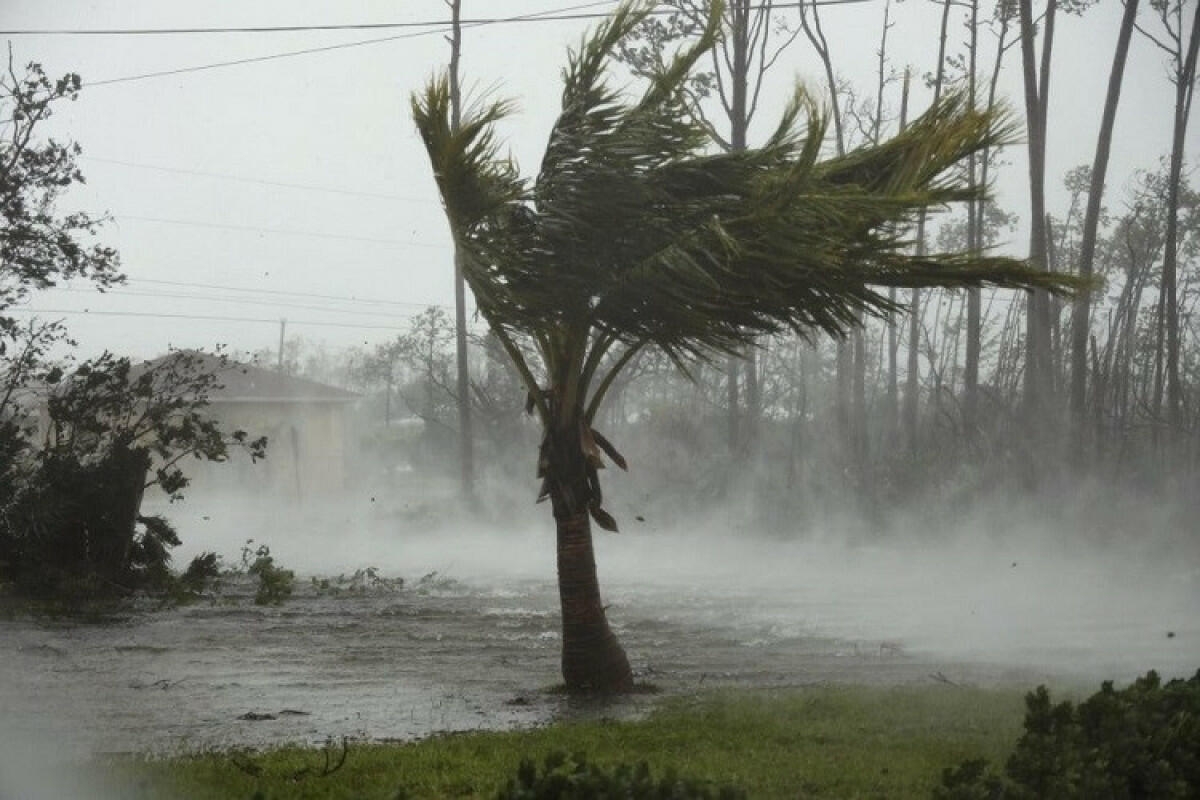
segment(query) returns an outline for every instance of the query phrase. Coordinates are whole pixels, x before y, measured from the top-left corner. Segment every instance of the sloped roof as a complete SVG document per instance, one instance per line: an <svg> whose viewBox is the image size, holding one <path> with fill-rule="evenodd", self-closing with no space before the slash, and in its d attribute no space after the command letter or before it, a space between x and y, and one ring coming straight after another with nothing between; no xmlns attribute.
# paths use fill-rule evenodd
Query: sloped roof
<svg viewBox="0 0 1200 800"><path fill-rule="evenodd" d="M154 366L169 360L177 353L187 353L190 357L199 359L203 367L215 373L224 388L212 390L209 397L210 403L254 402L289 403L315 402L328 403L347 403L358 399L360 395L354 392L303 378L288 375L249 364L230 361L223 365L221 360L211 354L193 350L184 350L170 353L148 362L148 366Z"/></svg>

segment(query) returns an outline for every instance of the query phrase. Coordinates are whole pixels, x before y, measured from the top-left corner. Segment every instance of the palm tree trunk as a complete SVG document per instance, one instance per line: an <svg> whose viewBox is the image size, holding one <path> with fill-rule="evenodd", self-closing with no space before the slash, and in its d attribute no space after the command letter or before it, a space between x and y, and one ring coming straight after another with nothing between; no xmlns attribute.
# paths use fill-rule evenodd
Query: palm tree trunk
<svg viewBox="0 0 1200 800"><path fill-rule="evenodd" d="M599 589L589 515L589 503L598 502L598 485L590 481L577 422L572 421L556 427L547 454L548 487L557 529L557 565L562 624L562 671L566 689L571 693L614 693L631 691L633 684L632 672L627 657L608 624Z"/></svg>
<svg viewBox="0 0 1200 800"><path fill-rule="evenodd" d="M561 517L556 515L558 579L562 618L562 670L566 688L573 693L598 692L628 692L633 686L632 672L626 654L608 624L600 595L588 512Z"/></svg>

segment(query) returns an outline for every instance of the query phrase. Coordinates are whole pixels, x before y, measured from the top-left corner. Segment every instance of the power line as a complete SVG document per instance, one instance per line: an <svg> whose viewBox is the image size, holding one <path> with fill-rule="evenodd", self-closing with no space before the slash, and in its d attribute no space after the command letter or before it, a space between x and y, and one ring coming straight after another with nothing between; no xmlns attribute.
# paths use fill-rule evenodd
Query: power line
<svg viewBox="0 0 1200 800"><path fill-rule="evenodd" d="M415 302L372 299L278 290L255 289L246 287L140 278L130 277L126 278L136 283L144 283L193 288L201 288L296 297L346 301L363 303L408 306L415 306L423 308L434 306L445 308L450 307L433 303L421 303Z"/></svg>
<svg viewBox="0 0 1200 800"><path fill-rule="evenodd" d="M385 37L297 50L280 53L193 66L109 79L85 82L84 87L90 87L135 81L248 64L364 46L425 36L442 32L450 26L450 22L431 23L440 26L432 30L427 30ZM583 4L549 12L541 12L509 18L503 21L515 22L522 21L538 21L543 15L583 8L587 8L606 4L601 2ZM498 22L463 24L463 27L479 27L483 24L498 24Z"/></svg>
<svg viewBox="0 0 1200 800"><path fill-rule="evenodd" d="M239 317L216 315L198 315L151 312L116 311L95 311L72 309L44 309L24 307L13 307L5 311L12 312L35 314L89 316L118 316L148 318L180 319L206 321L246 322L279 325L280 319ZM405 330L399 325L369 325L301 320L294 320L289 318L286 322L290 325L296 325L386 330Z"/></svg>
<svg viewBox="0 0 1200 800"><path fill-rule="evenodd" d="M136 81L249 64L389 42L440 33L451 26L447 20L421 23L380 23L376 25L437 27L429 30L266 55L100 80L84 82L84 87L91 87ZM609 13L568 13L577 9L606 5L606 2L596 2L519 16L471 20L460 23L464 27L480 27L500 24L608 18ZM119 30L59 29L0 31L0 35L117 35L123 33L131 35L180 33L269 32L271 28L255 29L146 29L139 33L138 29ZM872 0L810 0L817 5L824 6L854 5L872 2ZM283 31L324 30L329 26L292 26L278 28ZM761 4L750 8L754 10L779 7L772 5ZM668 15L673 11L653 11L651 15Z"/></svg>
<svg viewBox="0 0 1200 800"><path fill-rule="evenodd" d="M410 197L386 193L363 191L332 187L253 178L231 174L140 163L80 154L79 159L142 169L196 176L209 177L247 183L356 196L384 199L423 204L430 204L430 199Z"/></svg>
<svg viewBox="0 0 1200 800"><path fill-rule="evenodd" d="M83 84L86 88L165 77L228 67L244 65L300 56L320 53L412 38L414 34L407 34L299 50L193 66L95 81L88 81Z"/></svg>
<svg viewBox="0 0 1200 800"><path fill-rule="evenodd" d="M118 221L125 220L208 228L232 230L260 233L303 236L328 239L356 241L379 244L396 245L442 249L448 247L449 243L439 244L401 240L377 238L309 231L270 228L198 221L162 218L134 215L121 214L113 217Z"/></svg>
<svg viewBox="0 0 1200 800"><path fill-rule="evenodd" d="M393 318L405 315L401 312L367 311L343 308L334 308L285 302L268 299L243 298L190 294L175 292L149 292L107 289L102 293L106 296L128 296L190 300L224 304L242 304L304 310L314 310L328 313ZM50 291L93 294L94 290L70 287L51 287ZM407 312L410 316L416 312Z"/></svg>
<svg viewBox="0 0 1200 800"><path fill-rule="evenodd" d="M9 31L0 30L0 35L61 35L106 36L253 33L286 33L324 31L385 30L423 28L444 28L450 25L449 20L436 20L396 22L299 25L239 26L204 27L81 29L21 29ZM533 21L570 21L608 16L607 14L593 13L582 14L566 13L574 9L613 5L616 0L604 0L570 7L514 17L493 17L460 20L463 26L478 26Z"/></svg>
<svg viewBox="0 0 1200 800"><path fill-rule="evenodd" d="M149 28L71 29L30 29L0 30L0 35L52 35L119 36L251 33L293 33L297 32L431 28L445 29L452 24L444 19L412 22L356 23L300 25ZM604 0L549 11L509 17L486 17L461 20L461 25L473 27L505 24L535 22L575 21L606 18L611 14L602 12L572 13L576 10L614 4L615 0ZM860 4L871 0L816 0L815 5L828 6ZM777 4L750 5L749 10L780 9ZM672 10L654 10L650 16L665 16L676 12ZM427 35L438 31L422 31L419 35Z"/></svg>

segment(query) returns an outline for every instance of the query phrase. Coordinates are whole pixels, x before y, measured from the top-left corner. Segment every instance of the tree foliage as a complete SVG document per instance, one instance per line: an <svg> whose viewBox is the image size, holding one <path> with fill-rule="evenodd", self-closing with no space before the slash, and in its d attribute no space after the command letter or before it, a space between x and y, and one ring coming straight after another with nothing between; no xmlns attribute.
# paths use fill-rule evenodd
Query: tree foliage
<svg viewBox="0 0 1200 800"><path fill-rule="evenodd" d="M1103 683L1101 690L1077 706L1068 701L1053 703L1045 686L1027 695L1024 731L1001 776L991 771L985 761L973 760L944 772L942 785L933 794L939 800L1001 800L1015 798L1190 798L1200 793L1200 672L1187 680L1177 679L1164 684L1153 670L1125 689L1115 690L1112 682Z"/></svg>
<svg viewBox="0 0 1200 800"><path fill-rule="evenodd" d="M232 447L244 448L254 460L265 455L266 438L251 440L243 430L226 435L206 410L211 392L220 387L219 379L197 353L177 352L159 361L135 366L129 360L106 354L83 364L50 394L46 408L47 426L43 440L5 439L7 480L0 492L0 584L11 583L20 595L68 609L125 596L137 591L168 588L170 549L181 543L167 519L140 513L145 490L156 485L173 500L180 498L189 481L179 464L185 458L225 461Z"/></svg>
<svg viewBox="0 0 1200 800"><path fill-rule="evenodd" d="M75 277L88 278L101 287L122 281L116 250L90 241L105 220L80 212L60 216L55 210L56 202L69 187L84 180L76 164L80 146L36 137L37 127L51 116L53 104L78 97L80 77L72 73L54 81L47 77L39 63L30 63L23 74L17 74L10 57L7 74L0 77L0 213L4 219L0 231L0 313L34 292ZM8 336L13 332L13 320L0 316L0 332Z"/></svg>
<svg viewBox="0 0 1200 800"><path fill-rule="evenodd" d="M535 180L524 180L510 160L501 157L494 126L511 108L503 101L474 109L456 130L451 125L449 83L437 78L413 102L414 117L429 153L454 236L466 255L465 272L483 315L505 343L545 422L565 414L591 420L610 380L634 351L653 345L677 360L735 351L760 335L781 332L846 334L863 313L877 315L896 309L879 287L990 284L1063 290L1067 280L1031 271L1011 260L968 251L914 256L903 232L921 210L968 199L977 193L949 169L968 155L1008 140L1013 130L1006 116L969 110L962 95L951 93L892 140L822 161L826 119L806 94L797 91L763 146L739 152L714 152L705 127L688 114L684 87L697 62L716 42L722 6L714 3L703 34L665 61L638 96L628 97L606 83L606 69L614 51L653 9L654 3L626 3L572 54L564 73L563 105ZM541 364L529 363L513 341L522 336L536 344Z"/></svg>
<svg viewBox="0 0 1200 800"><path fill-rule="evenodd" d="M155 363L140 365L108 353L80 364L59 352L74 345L62 323L35 319L20 323L11 310L36 292L81 277L101 290L123 280L116 251L93 241L104 219L81 213L59 214L57 204L67 190L84 179L76 165L80 146L42 138L37 128L50 117L55 103L76 99L82 82L74 73L52 82L35 62L19 75L11 61L0 79L0 477L0 588L11 587L20 595L66 609L124 596L140 589L163 588L169 580L169 550L180 542L166 518L141 514L144 490L155 485L174 501L189 483L180 465L185 458L225 461L231 447L245 448L253 459L263 456L266 439L251 440L243 430L227 435L206 411L211 392L221 385L197 353L175 353Z"/></svg>

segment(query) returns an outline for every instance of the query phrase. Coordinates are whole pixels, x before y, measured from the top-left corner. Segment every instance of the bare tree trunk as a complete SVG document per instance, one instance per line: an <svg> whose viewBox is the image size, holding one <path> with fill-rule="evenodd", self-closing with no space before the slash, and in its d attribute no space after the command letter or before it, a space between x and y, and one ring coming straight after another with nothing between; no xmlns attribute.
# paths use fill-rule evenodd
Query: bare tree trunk
<svg viewBox="0 0 1200 800"><path fill-rule="evenodd" d="M1049 297L1048 315L1050 335L1051 381L1048 388L1052 392L1056 385L1058 358L1061 348L1061 331L1058 323L1061 307L1059 298ZM1046 258L1045 263L1047 271L1055 273L1061 270L1059 247L1063 241L1056 242L1054 234L1053 217L1048 212L1045 217L1046 249ZM1061 236L1064 240L1066 235L1065 230ZM1064 228L1069 222L1069 218L1064 223Z"/></svg>
<svg viewBox="0 0 1200 800"><path fill-rule="evenodd" d="M967 289L966 330L966 340L964 374L963 427L966 434L972 437L977 427L979 361L981 348L981 297L979 288ZM979 0L971 0L971 7L968 71L968 101L970 109L974 110L976 103L976 80L978 41L978 20ZM968 205L967 235L968 249L973 252L982 250L981 221L977 213L979 202L973 198ZM973 188L976 184L976 156L973 152L968 159L968 181Z"/></svg>
<svg viewBox="0 0 1200 800"><path fill-rule="evenodd" d="M468 363L465 282L461 250L456 243L454 263L455 327L456 351L456 387L459 428L460 488L463 498L471 505L474 501L474 457ZM451 98L451 125L456 131L460 124L461 114L461 95L459 81L459 65L461 53L461 26L460 22L461 0L446 0L452 11L451 57L449 73Z"/></svg>
<svg viewBox="0 0 1200 800"><path fill-rule="evenodd" d="M873 497L873 487L870 482L866 402L866 346L863 326L860 321L853 334L853 352L852 407L851 442L858 490L866 493L868 499Z"/></svg>
<svg viewBox="0 0 1200 800"><path fill-rule="evenodd" d="M1036 64L1036 44L1031 0L1019 0L1029 163L1031 215L1030 220L1030 262L1036 268L1044 270L1046 266L1045 189L1045 143L1050 56L1052 52L1055 14L1058 0L1048 0L1044 21L1040 76ZM1029 422L1040 425L1044 424L1048 406L1051 377L1049 300L1045 290L1030 291L1027 326L1026 405Z"/></svg>
<svg viewBox="0 0 1200 800"><path fill-rule="evenodd" d="M1166 316L1164 312L1167 295L1165 288L1159 292L1155 314L1155 345L1153 349L1153 389L1150 404L1154 445L1157 450L1162 441L1163 403L1165 384L1166 380L1164 366L1164 345L1167 339L1166 330Z"/></svg>
<svg viewBox="0 0 1200 800"><path fill-rule="evenodd" d="M842 445L848 452L857 474L861 474L859 438L865 428L865 402L855 395L856 365L861 359L855 348L862 349L861 334L857 332L849 338L837 340L835 416ZM821 24L819 8L817 0L798 0L801 28L821 60L830 94L837 154L845 154L846 142L838 86L833 66L831 52ZM858 416L861 409L864 416Z"/></svg>
<svg viewBox="0 0 1200 800"><path fill-rule="evenodd" d="M915 288L911 290L909 345L907 364L908 370L904 407L906 438L910 451L916 452L918 437L917 424L918 410L920 334L921 326L921 290ZM944 0L940 28L938 53L934 87L934 103L938 103L943 88L945 72L945 59L949 18L953 0ZM917 253L924 256L927 246L925 239L926 215L923 210L918 216L917 237Z"/></svg>
<svg viewBox="0 0 1200 800"><path fill-rule="evenodd" d="M1125 0L1125 8L1111 69L1093 164L1079 256L1079 276L1090 279L1094 271L1095 248L1102 200L1114 126L1129 46L1138 8L1139 0ZM1083 464L1088 450L1087 434L1091 429L1086 420L1087 376L1087 346L1090 330L1091 294L1083 291L1075 302L1072 315L1071 370L1070 401L1072 427L1072 451L1077 464Z"/></svg>
<svg viewBox="0 0 1200 800"><path fill-rule="evenodd" d="M970 411L965 414L974 424L978 424L978 374L979 362L982 352L982 337L983 317L980 295L975 291L973 304L969 299L969 304L974 306L974 320L969 306L968 313L968 361L974 355L976 388ZM987 107L989 111L995 110L999 77L1008 43L1008 36L1011 14L1005 13L1000 16L1000 30L998 34L996 50L988 85ZM986 214L988 199L984 197L974 203L975 220L973 226L976 245L982 249L986 239ZM988 187L992 155L991 149L987 148L980 155L980 185ZM998 362L993 382L998 388L1003 372L1003 364ZM999 361L1003 363L1003 346L998 357ZM1003 329L1000 336L1002 345L1006 337Z"/></svg>
<svg viewBox="0 0 1200 800"><path fill-rule="evenodd" d="M746 134L750 125L750 120L746 108L746 97L750 89L750 0L734 0L730 7L731 20L730 31L733 60L730 69L730 150L741 152L746 149ZM746 380L745 411L739 419L730 419L730 430L738 432L732 443L737 452L743 452L751 446L757 430L758 370L755 349L750 347L743 360ZM736 385L738 364L734 362L731 379Z"/></svg>
<svg viewBox="0 0 1200 800"><path fill-rule="evenodd" d="M1175 79L1176 93L1167 205L1167 211L1162 286L1164 295L1167 345L1166 361L1167 393L1167 422L1173 432L1181 429L1183 420L1182 397L1179 364L1179 307L1177 297L1178 217L1179 193L1186 135L1197 65L1197 55L1200 48L1200 4L1198 2L1187 47L1187 55L1178 69Z"/></svg>
<svg viewBox="0 0 1200 800"><path fill-rule="evenodd" d="M889 446L895 442L899 427L898 355L899 339L895 314L888 317L888 373L886 415ZM903 79L899 128L902 133L907 126L910 72L906 68ZM896 292L893 287L889 292L889 300L895 304Z"/></svg>
<svg viewBox="0 0 1200 800"><path fill-rule="evenodd" d="M860 314L860 324L854 334L854 345L853 425L852 434L855 460L859 475L859 487L866 490L869 498L874 498L874 486L870 478L871 472L868 468L870 458L868 428L866 390L866 341ZM871 135L872 142L878 144L881 134L887 54L887 40L890 27L890 0L886 1L878 57L878 73L876 106ZM894 326L892 332L894 338Z"/></svg>
<svg viewBox="0 0 1200 800"><path fill-rule="evenodd" d="M726 360L726 390L728 410L727 423L728 446L731 456L739 452L741 436L739 426L739 358L731 355Z"/></svg>

